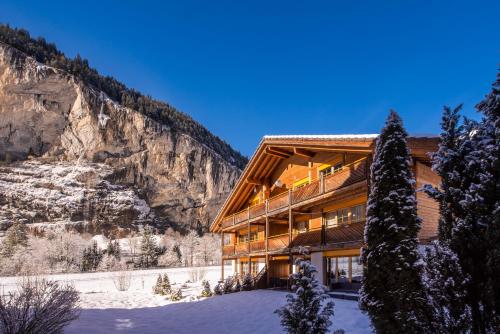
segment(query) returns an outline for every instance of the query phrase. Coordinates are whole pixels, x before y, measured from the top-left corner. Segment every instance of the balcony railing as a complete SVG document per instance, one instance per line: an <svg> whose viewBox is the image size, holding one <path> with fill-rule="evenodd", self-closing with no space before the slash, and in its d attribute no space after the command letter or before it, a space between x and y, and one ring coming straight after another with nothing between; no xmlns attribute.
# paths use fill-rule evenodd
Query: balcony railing
<svg viewBox="0 0 500 334"><path fill-rule="evenodd" d="M366 179L367 171L367 160L364 158L347 165L346 165L339 171L326 177L314 181L298 189L288 192L284 192L267 200L267 210L269 213L309 200L326 193L334 191ZM266 211L266 203L260 203L238 212L230 216L225 217L222 221L222 228L230 227L246 221L255 218L265 215Z"/></svg>
<svg viewBox="0 0 500 334"><path fill-rule="evenodd" d="M273 236L269 237L268 242L268 249L269 251L273 251L283 249L288 247L289 241L289 234L283 234L281 235Z"/></svg>
<svg viewBox="0 0 500 334"><path fill-rule="evenodd" d="M235 245L235 254L240 255L240 254L244 254L248 253L248 242L242 242Z"/></svg>
<svg viewBox="0 0 500 334"><path fill-rule="evenodd" d="M223 256L231 256L235 255L235 245L233 244L231 245L224 245L223 248Z"/></svg>
<svg viewBox="0 0 500 334"><path fill-rule="evenodd" d="M250 248L251 252L261 252L265 250L265 240L255 240L250 242Z"/></svg>

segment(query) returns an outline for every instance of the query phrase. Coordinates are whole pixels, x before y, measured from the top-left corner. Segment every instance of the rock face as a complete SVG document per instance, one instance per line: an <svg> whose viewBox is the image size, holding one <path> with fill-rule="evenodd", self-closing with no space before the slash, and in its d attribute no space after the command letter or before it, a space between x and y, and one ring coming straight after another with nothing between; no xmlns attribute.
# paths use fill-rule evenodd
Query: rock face
<svg viewBox="0 0 500 334"><path fill-rule="evenodd" d="M187 135L159 123L136 111L123 107L74 77L60 70L43 65L15 49L0 43L0 159L4 166L0 172L0 219L4 219L3 228L13 219L22 219L31 224L56 224L76 222L90 231L108 233L112 226L133 230L138 224L149 223L161 228L170 226L182 230L194 228L206 228L239 176L241 171L225 158L202 143ZM78 184L74 190L78 195L64 195L52 197L54 206L68 207L73 200L75 212L56 215L42 213L44 208L30 200L27 193L13 191L13 184L42 188L34 184L59 177L76 178ZM109 214L102 214L113 191L126 193L127 201L134 204L144 200L143 204L151 210L146 216L124 204L122 214L118 208ZM109 193L100 200L91 196L87 198L80 194L98 191ZM9 163L21 160L29 160L24 163ZM83 212L90 205L95 209ZM61 193L66 191L64 184Z"/></svg>

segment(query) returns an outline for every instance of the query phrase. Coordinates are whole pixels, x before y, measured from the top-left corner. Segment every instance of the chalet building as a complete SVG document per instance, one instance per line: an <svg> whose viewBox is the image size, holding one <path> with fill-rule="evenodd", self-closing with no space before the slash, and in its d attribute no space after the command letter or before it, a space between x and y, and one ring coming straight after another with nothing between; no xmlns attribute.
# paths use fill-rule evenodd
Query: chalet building
<svg viewBox="0 0 500 334"><path fill-rule="evenodd" d="M347 135L293 136L265 136L211 226L211 231L222 235L222 277L238 273L253 273L260 287L287 287L289 274L294 271L294 260L300 255L303 247L308 248L311 262L317 267L319 277L330 289L358 289L363 270L360 261L360 250L363 245L366 205L370 184L370 167L377 135ZM427 183L436 184L440 181L438 176L431 171L428 153L437 150L438 138L410 137L408 141L412 159L411 164L418 188ZM423 220L419 238L423 244L437 235L438 204L421 192L417 192L418 214ZM232 264L232 272L224 274L224 266Z"/></svg>

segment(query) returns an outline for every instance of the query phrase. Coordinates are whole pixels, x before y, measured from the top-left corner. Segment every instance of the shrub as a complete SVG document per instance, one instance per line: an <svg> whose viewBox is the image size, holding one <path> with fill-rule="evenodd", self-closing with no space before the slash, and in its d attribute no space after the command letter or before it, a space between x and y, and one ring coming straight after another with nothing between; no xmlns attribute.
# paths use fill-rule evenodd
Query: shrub
<svg viewBox="0 0 500 334"><path fill-rule="evenodd" d="M233 292L233 290L234 280L232 276L228 276L224 281L222 288L223 293L226 294Z"/></svg>
<svg viewBox="0 0 500 334"><path fill-rule="evenodd" d="M241 288L242 291L249 291L253 289L254 287L254 281L253 276L249 273L247 273L243 278L243 280Z"/></svg>
<svg viewBox="0 0 500 334"><path fill-rule="evenodd" d="M181 289L178 289L174 291L171 295L170 299L173 301L179 301L183 298L182 291Z"/></svg>
<svg viewBox="0 0 500 334"><path fill-rule="evenodd" d="M161 287L161 294L164 295L168 295L172 293L172 289L168 275L165 273L164 273L162 282Z"/></svg>
<svg viewBox="0 0 500 334"><path fill-rule="evenodd" d="M5 295L0 295L0 332L6 334L49 334L62 333L63 328L72 321L78 318L79 313L77 307L79 297L78 292L70 285L62 286L55 282L33 279L28 279L23 282L17 292L12 292Z"/></svg>
<svg viewBox="0 0 500 334"><path fill-rule="evenodd" d="M214 288L214 295L222 295L224 290L223 285L224 287L223 281L219 281L217 285Z"/></svg>
<svg viewBox="0 0 500 334"><path fill-rule="evenodd" d="M203 288L202 292L201 293L201 297L211 297L212 295L211 289L209 281L205 280L204 280L202 284Z"/></svg>
<svg viewBox="0 0 500 334"><path fill-rule="evenodd" d="M115 286L118 291L126 291L130 288L132 277L131 278L131 273L128 271L120 271L115 273L114 273L112 278Z"/></svg>
<svg viewBox="0 0 500 334"><path fill-rule="evenodd" d="M155 286L154 285L153 290L154 294L162 294L162 284L163 280L161 274L158 274L157 280Z"/></svg>

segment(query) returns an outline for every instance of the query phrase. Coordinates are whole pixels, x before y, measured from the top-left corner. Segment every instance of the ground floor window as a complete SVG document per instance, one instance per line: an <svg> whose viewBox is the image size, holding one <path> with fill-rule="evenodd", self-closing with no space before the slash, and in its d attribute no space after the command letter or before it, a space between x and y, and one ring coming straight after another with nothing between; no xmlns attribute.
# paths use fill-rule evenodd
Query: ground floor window
<svg viewBox="0 0 500 334"><path fill-rule="evenodd" d="M343 257L326 257L327 281L328 286L332 288L345 286L349 284L356 283L361 283L362 273L363 272L362 267L359 256L347 256Z"/></svg>

